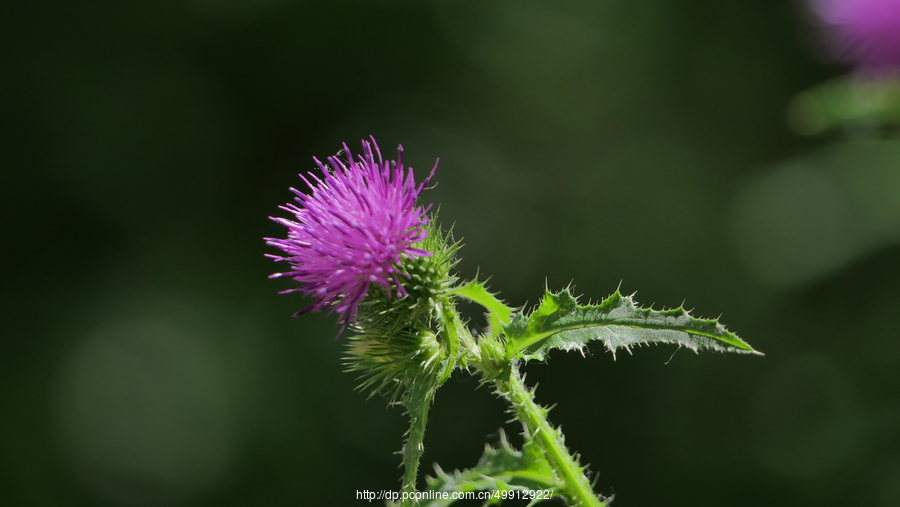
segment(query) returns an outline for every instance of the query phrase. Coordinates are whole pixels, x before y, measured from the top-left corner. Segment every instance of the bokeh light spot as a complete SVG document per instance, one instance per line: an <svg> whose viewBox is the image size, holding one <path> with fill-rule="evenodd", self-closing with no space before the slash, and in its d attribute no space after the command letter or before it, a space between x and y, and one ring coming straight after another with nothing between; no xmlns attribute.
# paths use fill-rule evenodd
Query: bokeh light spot
<svg viewBox="0 0 900 507"><path fill-rule="evenodd" d="M70 464L86 487L99 496L120 505L148 506L179 504L204 489L227 468L235 442L234 420L224 369L215 354L195 335L163 317L146 316L134 319L111 320L98 328L63 361L58 378L56 405L58 430Z"/></svg>
<svg viewBox="0 0 900 507"><path fill-rule="evenodd" d="M746 185L736 199L733 217L733 231L738 254L748 268L765 282L781 286L788 286L814 279L843 265L854 254L855 240L851 207L838 182L824 174L800 163L779 168L762 176Z"/></svg>

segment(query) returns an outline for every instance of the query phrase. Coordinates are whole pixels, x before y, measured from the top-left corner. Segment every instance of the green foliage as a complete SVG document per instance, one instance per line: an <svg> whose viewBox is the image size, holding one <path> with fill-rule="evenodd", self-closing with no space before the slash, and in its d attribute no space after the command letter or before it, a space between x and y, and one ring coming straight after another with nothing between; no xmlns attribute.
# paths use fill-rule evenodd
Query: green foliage
<svg viewBox="0 0 900 507"><path fill-rule="evenodd" d="M544 456L542 451L532 438L528 437L521 451L514 449L501 429L499 446L495 447L486 445L484 453L475 466L469 469L447 473L435 464L435 476L426 478L428 491L464 493L476 491L495 491L494 499L487 503L499 503L504 497L503 492L513 490L536 491L549 491L549 495L542 495L544 499L560 494L560 483L553 468ZM419 505L430 507L442 507L452 504L454 500L446 499L421 500Z"/></svg>
<svg viewBox="0 0 900 507"><path fill-rule="evenodd" d="M497 298L495 294L488 291L485 284L481 283L476 280L472 280L455 288L452 293L482 305L488 312L488 319L490 326L488 332L488 336L493 337L497 337L503 330L506 325L509 324L513 310Z"/></svg>
<svg viewBox="0 0 900 507"><path fill-rule="evenodd" d="M546 360L548 352L553 349L582 350L590 341L599 340L612 352L622 348L630 351L632 347L655 343L672 343L692 350L711 349L716 351L761 354L714 319L702 319L694 317L682 307L665 310L638 307L631 296L623 296L618 290L598 305L579 305L577 299L566 289L558 293L546 292L541 304L529 315L518 313L505 329L509 359Z"/></svg>
<svg viewBox="0 0 900 507"><path fill-rule="evenodd" d="M537 404L534 397L534 389L527 386L518 368L519 361L513 360L505 376L494 379L495 392L509 402L511 411L521 423L526 442L533 442L541 449L546 460L550 464L559 480L559 492L569 506L602 507L608 504L608 500L597 496L593 491L593 485L587 480L586 467L580 464L578 454L574 455L567 450L563 433L560 429L550 424L548 417L550 409Z"/></svg>
<svg viewBox="0 0 900 507"><path fill-rule="evenodd" d="M535 403L534 390L526 385L518 367L523 361L546 360L551 349L581 350L592 341L602 341L610 352L653 343L670 343L696 351L701 349L760 354L716 320L695 318L682 307L662 311L639 307L630 296L624 296L617 291L597 305L580 305L568 289L556 293L546 292L540 304L530 313L514 310L491 293L483 282L473 280L459 285L453 271L459 246L432 221L428 225L428 238L416 246L434 253L430 256L404 259L401 268L408 276L400 279L408 295L402 298L390 297L398 292L373 285L360 307L359 319L347 347L346 368L361 375L361 389L385 395L405 409L410 421L401 453L404 472L402 481L403 507L422 506L443 507L459 499L442 493L493 492L484 505L496 505L509 498L532 498L532 504L555 495L573 506L604 507L609 501L595 494L578 457L567 449L562 431L548 422L549 409ZM427 479L427 492L435 494L416 499L419 462L424 450L424 438L429 411L438 389L456 369L473 371L501 397L508 401L512 415L523 424L524 447L515 451L502 433L498 447L487 447L479 462L470 469L446 473L435 464L436 476ZM490 329L475 339L456 309L456 297L480 304L486 311ZM527 496L532 492L541 492L541 496Z"/></svg>

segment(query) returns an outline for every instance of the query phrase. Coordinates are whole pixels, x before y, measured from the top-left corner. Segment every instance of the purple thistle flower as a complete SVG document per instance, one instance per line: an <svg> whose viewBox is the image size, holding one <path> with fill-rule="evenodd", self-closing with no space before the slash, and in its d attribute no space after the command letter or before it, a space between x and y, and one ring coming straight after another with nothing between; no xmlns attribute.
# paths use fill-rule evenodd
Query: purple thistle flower
<svg viewBox="0 0 900 507"><path fill-rule="evenodd" d="M279 207L295 215L295 220L276 217L269 218L288 228L288 239L265 238L267 244L282 249L286 255L266 255L278 261L290 263L290 271L272 274L270 278L291 277L303 285L280 293L300 291L317 299L314 303L296 314L327 309L341 314L342 330L357 319L359 305L373 282L386 288L388 297L402 297L408 295L397 275L410 277L398 267L403 257L424 257L433 253L411 246L426 238L427 209L416 205L416 198L433 175L438 163L423 183L416 185L412 169L405 170L402 161L402 146L398 147L397 161L384 161L373 137L372 142L362 141L363 155L354 159L347 145L343 144L346 162L335 156L327 158L327 165L313 158L323 173L323 180L310 171L309 178L299 175L311 189L310 195L292 188L298 205L290 203ZM392 282L395 292L391 295Z"/></svg>
<svg viewBox="0 0 900 507"><path fill-rule="evenodd" d="M809 0L813 11L829 29L828 38L829 49L838 59L856 64L860 69L877 70L900 66L900 0Z"/></svg>

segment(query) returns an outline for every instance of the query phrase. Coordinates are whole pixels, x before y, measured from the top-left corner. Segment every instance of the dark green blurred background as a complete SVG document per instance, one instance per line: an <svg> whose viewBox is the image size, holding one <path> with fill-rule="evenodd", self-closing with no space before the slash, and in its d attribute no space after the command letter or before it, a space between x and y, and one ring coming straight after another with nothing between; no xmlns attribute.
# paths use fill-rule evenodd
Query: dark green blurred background
<svg viewBox="0 0 900 507"><path fill-rule="evenodd" d="M9 2L0 8L3 214L2 350L0 354L0 504L14 506L175 506L363 505L355 491L399 488L399 444L406 424L399 410L355 390L354 376L342 372L342 341L334 341L334 318L289 315L308 304L300 295L278 296L290 283L265 279L275 269L261 238L285 233L269 219L313 162L372 133L388 155L399 142L421 178L439 156L438 187L423 194L464 242L462 276L491 275L491 286L515 306L538 301L545 284L558 289L573 281L584 298L599 299L620 286L646 304L694 307L697 315L716 316L767 356L693 355L664 346L612 357L597 346L588 358L562 353L526 369L542 403L559 403L550 416L599 477L597 491L616 495L615 506L900 506L900 346L896 324L900 302L900 148L895 140L836 135L809 140L791 132L786 112L795 94L845 70L822 62L802 10L789 2L375 0L311 2L284 0L164 0L160 1ZM516 435L503 406L471 377L460 374L439 391L426 441L425 472L435 460L446 470L473 465L500 427Z"/></svg>

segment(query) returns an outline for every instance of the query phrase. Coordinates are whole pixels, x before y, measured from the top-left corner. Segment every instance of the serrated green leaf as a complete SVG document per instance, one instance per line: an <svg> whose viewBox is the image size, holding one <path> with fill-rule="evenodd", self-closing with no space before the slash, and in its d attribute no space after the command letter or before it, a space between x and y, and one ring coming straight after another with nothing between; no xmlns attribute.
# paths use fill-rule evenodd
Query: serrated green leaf
<svg viewBox="0 0 900 507"><path fill-rule="evenodd" d="M426 477L428 487L418 505L424 507L444 507L453 504L457 499L440 497L442 493L463 493L479 491L493 491L498 493L494 498L485 500L485 505L492 505L500 503L503 491L516 490L551 490L552 496L557 494L559 482L553 469L533 440L526 436L526 443L521 451L514 449L501 429L500 434L500 444L496 447L486 446L485 451L474 468L446 473L435 464L436 477Z"/></svg>
<svg viewBox="0 0 900 507"><path fill-rule="evenodd" d="M472 280L451 290L451 292L466 299L477 303L484 307L488 312L488 318L490 325L490 329L489 336L494 337L498 336L510 321L513 309L505 304L492 293L488 291L485 284L481 283L476 280Z"/></svg>
<svg viewBox="0 0 900 507"><path fill-rule="evenodd" d="M718 351L761 354L714 319L695 318L682 307L665 310L656 310L638 307L631 296L623 296L618 290L598 305L579 305L576 298L567 289L555 294L548 291L539 306L529 315L517 314L505 329L509 357L530 360L544 360L551 349L582 350L590 341L601 340L612 353L619 349L654 343L672 343L692 350L709 349Z"/></svg>

